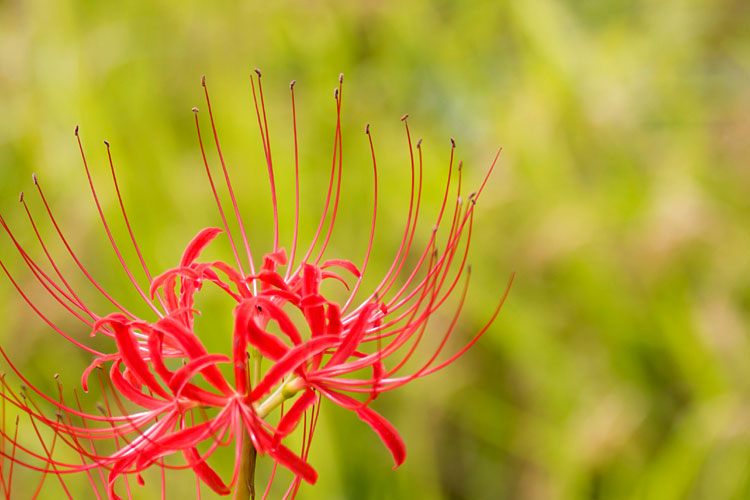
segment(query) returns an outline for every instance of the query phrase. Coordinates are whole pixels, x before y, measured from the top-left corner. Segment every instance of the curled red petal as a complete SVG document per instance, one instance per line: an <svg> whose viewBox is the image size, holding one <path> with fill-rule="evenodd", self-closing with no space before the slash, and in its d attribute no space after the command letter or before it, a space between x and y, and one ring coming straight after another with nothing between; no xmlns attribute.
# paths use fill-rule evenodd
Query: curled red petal
<svg viewBox="0 0 750 500"><path fill-rule="evenodd" d="M284 266L287 262L287 257L285 249L282 248L277 251L265 255L263 259L263 269L268 270L275 271L277 266Z"/></svg>
<svg viewBox="0 0 750 500"><path fill-rule="evenodd" d="M170 382L170 389L179 397L181 392L189 380L191 378L197 374L205 371L210 367L216 368L216 363L227 362L231 361L226 355L220 354L208 354L194 359L187 364L175 372Z"/></svg>
<svg viewBox="0 0 750 500"><path fill-rule="evenodd" d="M371 313L377 308L377 304L369 303L361 310L355 322L348 330L344 332L344 337L341 345L328 362L326 366L332 366L344 362L347 358L353 354L361 342L366 330Z"/></svg>
<svg viewBox="0 0 750 500"><path fill-rule="evenodd" d="M205 461L200 455L195 447L192 447L187 449L183 450L183 455L190 466L198 477L215 492L220 495L229 495L231 491L218 475Z"/></svg>
<svg viewBox="0 0 750 500"><path fill-rule="evenodd" d="M274 289L267 290L261 291L260 296L267 297L277 297L285 300L295 305L299 305L300 299L298 295L288 290Z"/></svg>
<svg viewBox="0 0 750 500"><path fill-rule="evenodd" d="M387 419L368 407L362 407L356 411L359 418L370 426L379 436L391 453L395 462L394 470L404 462L406 455L405 445L401 437L393 425Z"/></svg>
<svg viewBox="0 0 750 500"><path fill-rule="evenodd" d="M302 338L294 324L287 314L283 310L283 309L271 301L263 297L257 297L257 302L263 309L279 326L282 332L287 335L294 345L298 345L302 342Z"/></svg>
<svg viewBox="0 0 750 500"><path fill-rule="evenodd" d="M268 452L274 459L276 461L310 484L314 484L317 480L318 476L317 472L309 464L286 447L282 445L280 445Z"/></svg>
<svg viewBox="0 0 750 500"><path fill-rule="evenodd" d="M124 378L119 369L120 360L116 360L110 368L110 380L117 391L129 400L136 404L145 408L154 410L164 408L165 402L157 399L140 391Z"/></svg>
<svg viewBox="0 0 750 500"><path fill-rule="evenodd" d="M248 280L256 279L264 283L263 284L272 286L280 289L287 290L288 286L281 275L274 271L265 270L254 276L250 276Z"/></svg>
<svg viewBox="0 0 750 500"><path fill-rule="evenodd" d="M81 382L84 391L88 392L88 378L91 372L99 366L105 362L114 360L120 358L120 353L115 353L96 358L91 363L84 371L82 375Z"/></svg>
<svg viewBox="0 0 750 500"><path fill-rule="evenodd" d="M349 290L349 286L347 282L341 277L337 274L333 272L329 271L323 271L321 274L322 279L327 279L331 278L336 280L343 284L347 291Z"/></svg>
<svg viewBox="0 0 750 500"><path fill-rule="evenodd" d="M174 341L187 355L191 360L207 354L207 351L196 335L181 323L172 318L167 317L158 321L152 328L164 332L167 337L171 337ZM214 366L206 369L202 374L206 380L218 390L226 395L230 395L234 392L225 379L218 368Z"/></svg>
<svg viewBox="0 0 750 500"><path fill-rule="evenodd" d="M324 261L320 266L321 269L325 269L331 267L339 267L348 271L352 273L355 277L360 278L361 274L357 267L350 261L341 259L332 259Z"/></svg>
<svg viewBox="0 0 750 500"><path fill-rule="evenodd" d="M296 427L301 417L308 408L318 400L318 396L313 390L308 388L303 393L294 403L281 419L277 427L276 437L284 437L293 431Z"/></svg>
<svg viewBox="0 0 750 500"><path fill-rule="evenodd" d="M221 229L213 227L209 227L200 231L187 246L183 254L180 264L182 266L187 266L193 262L199 255L204 248L219 234L224 231Z"/></svg>
<svg viewBox="0 0 750 500"><path fill-rule="evenodd" d="M251 318L247 323L248 342L259 350L262 355L275 361L279 359L287 353L289 348L281 339L265 331L258 326L254 318Z"/></svg>
<svg viewBox="0 0 750 500"><path fill-rule="evenodd" d="M166 398L170 397L168 393L163 389L149 369L148 365L141 356L139 350L138 343L129 326L113 319L108 321L115 333L115 337L118 348L126 367L144 384L156 393Z"/></svg>

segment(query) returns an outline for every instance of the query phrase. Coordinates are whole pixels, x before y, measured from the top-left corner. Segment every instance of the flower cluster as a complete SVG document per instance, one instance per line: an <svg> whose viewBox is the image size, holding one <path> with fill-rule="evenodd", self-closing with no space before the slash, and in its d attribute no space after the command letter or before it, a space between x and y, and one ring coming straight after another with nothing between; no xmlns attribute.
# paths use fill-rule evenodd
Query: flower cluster
<svg viewBox="0 0 750 500"><path fill-rule="evenodd" d="M272 191L274 230L273 250L259 262L254 260L219 142L205 80L201 81L221 172L232 206L225 210L205 151L197 108L193 109L203 163L222 225L203 229L189 242L177 266L153 278L133 234L117 182L109 144L105 141L114 183L123 216L149 286L142 288L119 251L97 196L77 126L75 133L96 207L122 267L154 315L141 319L120 304L96 281L66 239L51 210L36 174L33 181L47 214L67 252L93 286L112 304L113 312L99 316L72 287L48 249L22 194L21 199L45 259L34 259L1 216L0 223L36 281L92 335L108 337L108 352L98 352L77 333L69 333L44 313L0 260L7 277L34 313L68 341L95 356L80 380L87 393L93 378L101 398L98 413L84 412L75 391L75 405L65 401L62 389L52 397L27 380L0 345L0 354L24 384L19 392L2 376L3 405L0 474L4 496L10 499L14 466L25 466L41 473L35 497L47 477L55 477L67 493L65 479L71 474L85 474L98 499L100 487L111 500L131 495L129 477L143 485L142 470L161 468L162 499L166 493L165 470L188 468L215 493L255 499L255 455L266 456L295 475L285 497L293 498L302 480L314 484L318 475L307 459L322 398L351 411L372 428L391 453L397 468L406 458L404 443L393 425L370 406L380 394L441 369L464 353L483 334L495 318L505 297L482 329L456 352L440 356L456 326L464 302L470 273L466 264L475 205L485 184L464 199L461 192L461 165L454 166L455 143L452 139L445 192L431 234L420 251L414 249L422 189L422 158L421 139L413 146L406 116L402 117L408 142L411 168L411 196L400 245L386 274L369 294L359 290L372 253L378 209L377 161L369 124L366 129L373 171L374 203L366 252L359 266L349 259L324 259L339 207L342 165L341 103L343 75L335 91L336 117L333 158L325 206L314 237L305 251L298 247L300 205L294 83L290 85L294 121L295 225L289 254L280 244L274 168L260 76L251 76L253 98ZM205 285L215 287L234 304L233 331L226 335L226 352L210 352L201 338L208 334L195 326L196 296ZM427 359L412 359L429 331L428 322L455 291L459 297ZM5 425L6 410L30 421L41 446L35 447L18 438L18 418L14 430ZM234 447L234 465L232 476L222 477L211 463L212 454L222 447ZM220 241L225 238L235 258L230 262L201 259L203 249ZM337 280L349 291L346 299L338 303L320 291L324 280ZM289 435L300 427L303 435L302 450L294 451L287 446ZM66 447L79 457L79 462L59 458L58 448ZM238 230L231 232L227 218L235 216ZM272 474L263 497L270 493ZM52 416L42 406L54 406Z"/></svg>

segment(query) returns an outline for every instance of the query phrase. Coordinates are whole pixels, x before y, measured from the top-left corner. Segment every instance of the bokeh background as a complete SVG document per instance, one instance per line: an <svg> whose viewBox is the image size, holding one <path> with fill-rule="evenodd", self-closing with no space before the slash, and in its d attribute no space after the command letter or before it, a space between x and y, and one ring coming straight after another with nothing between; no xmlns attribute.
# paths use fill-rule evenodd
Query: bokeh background
<svg viewBox="0 0 750 500"><path fill-rule="evenodd" d="M373 403L400 429L408 448L407 461L396 473L378 437L350 413L325 404L310 460L320 473L319 485L302 487L300 499L350 499L749 498L750 486L750 48L748 3L740 0L594 1L497 1L57 2L2 0L0 12L0 211L26 244L34 239L16 196L25 189L34 214L43 215L29 175L36 171L73 245L105 287L137 310L139 301L109 249L86 184L72 129L78 123L104 206L130 263L137 264L118 216L102 139L110 140L126 205L150 267L155 273L175 265L186 242L203 226L218 224L197 146L191 106L204 107L199 76L207 75L224 150L256 254L271 249L271 208L249 84L251 68L261 67L281 193L282 241L289 246L292 219L291 134L288 82L296 78L302 167L303 238L310 238L322 206L332 148L335 112L332 94L339 72L344 72L344 197L329 255L362 260L371 207L372 183L364 123L371 123L381 171L381 208L372 273L385 270L396 250L408 206L408 152L400 117L408 111L414 137L425 137L425 206L417 243L425 243L442 193L451 136L457 141L467 186L477 186L499 145L505 149L477 210L470 260L475 271L457 337L464 340L483 325L498 300L513 269L518 275L505 308L482 341L451 367ZM52 393L54 372L72 392L88 359L36 320L4 277L0 290L1 345L36 384ZM224 347L231 320L210 297L205 304L206 328L217 349ZM0 258L42 304L46 304L4 234ZM12 498L30 498L36 477L16 469ZM173 480L171 499L196 495L191 474ZM39 498L62 498L58 483L48 479ZM94 498L85 481L71 482L74 498ZM134 499L156 498L149 485L132 489ZM30 424L21 422L22 440L35 441ZM50 316L65 325L68 319L49 305ZM81 277L77 282L94 302L97 298Z"/></svg>

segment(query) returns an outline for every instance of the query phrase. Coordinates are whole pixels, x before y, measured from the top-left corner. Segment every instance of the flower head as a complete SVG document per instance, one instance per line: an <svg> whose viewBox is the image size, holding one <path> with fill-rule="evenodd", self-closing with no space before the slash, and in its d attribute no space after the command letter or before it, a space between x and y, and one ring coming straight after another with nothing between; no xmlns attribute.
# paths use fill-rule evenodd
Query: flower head
<svg viewBox="0 0 750 500"><path fill-rule="evenodd" d="M120 192L109 145L105 140L111 172L125 224L149 286L138 281L120 252L95 190L77 126L75 133L93 198L112 247L128 277L152 313L142 318L121 305L98 283L75 252L55 218L36 175L32 178L45 210L67 252L93 286L111 305L111 311L96 311L76 292L50 252L22 195L21 199L44 258L33 259L2 217L0 223L32 275L52 299L67 310L82 328L71 333L47 316L0 261L10 282L38 317L75 346L95 357L82 374L82 388L96 387L102 402L97 413L83 411L76 391L73 404L60 393L52 397L29 382L0 347L0 353L25 386L18 392L2 377L2 401L29 420L38 437L39 447L28 446L3 421L1 457L10 465L0 467L4 495L10 498L13 468L18 464L41 472L40 486L52 475L64 486L69 474L85 474L98 498L100 487L111 500L130 494L129 476L143 484L142 470L188 468L215 493L255 498L254 481L256 453L291 471L295 475L286 497L294 497L301 482L315 483L318 474L307 459L322 398L353 412L378 435L392 455L396 468L406 459L405 445L394 426L370 406L379 395L441 369L458 358L484 333L499 311L505 295L485 326L457 352L443 354L464 305L470 272L466 263L475 207L487 180L465 199L461 192L461 165L454 167L455 143L452 139L445 192L431 233L422 249L415 249L422 188L422 140L413 145L406 115L402 118L410 150L411 196L400 245L389 268L376 287L366 294L361 288L373 248L378 207L378 176L375 149L369 124L366 128L373 173L374 203L366 252L361 262L326 254L339 207L343 161L341 119L343 74L335 91L336 117L333 159L324 209L313 238L305 250L298 245L300 203L294 83L290 84L294 122L295 224L289 253L281 244L274 167L259 70L250 80L271 189L274 219L273 250L256 262L222 153L206 83L202 79L211 134L220 162L212 168L205 150L199 110L194 108L196 131L207 179L218 211L220 226L204 228L188 243L176 266L153 277L134 236ZM196 327L196 297L206 285L217 289L234 305L233 330L224 335L225 352L211 352L203 340L208 333ZM227 446L235 451L232 475L222 476L210 462L214 452ZM203 259L203 250L222 241L230 246L233 259L226 261ZM434 328L429 322L453 294L460 296L448 322ZM348 290L345 300L335 301L320 289L325 280L335 280ZM439 336L426 360L415 358L424 337ZM302 426L303 448L297 452L286 446L290 434ZM107 339L104 351L95 350L80 332ZM80 460L60 459L61 446L73 450ZM220 184L226 186L232 207L220 202ZM233 218L238 230L230 230L229 218ZM162 497L167 485L162 473Z"/></svg>

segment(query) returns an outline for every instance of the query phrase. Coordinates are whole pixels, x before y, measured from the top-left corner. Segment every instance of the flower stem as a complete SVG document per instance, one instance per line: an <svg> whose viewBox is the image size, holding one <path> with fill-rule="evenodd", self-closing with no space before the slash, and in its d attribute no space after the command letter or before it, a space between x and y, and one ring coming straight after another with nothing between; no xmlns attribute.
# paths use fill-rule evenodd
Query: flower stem
<svg viewBox="0 0 750 500"><path fill-rule="evenodd" d="M253 446L249 435L245 429L243 430L242 462L240 466L239 474L237 483L236 500L255 500L255 472L257 452Z"/></svg>
<svg viewBox="0 0 750 500"><path fill-rule="evenodd" d="M253 446L247 430L243 428L243 440L242 457L237 484L236 500L255 500L255 472L257 451ZM293 396L304 388L304 381L294 376L291 380L281 383L271 395L256 408L256 414L262 419L285 401ZM253 358L253 365L254 379L259 381L260 373L260 364L261 356L256 352Z"/></svg>

